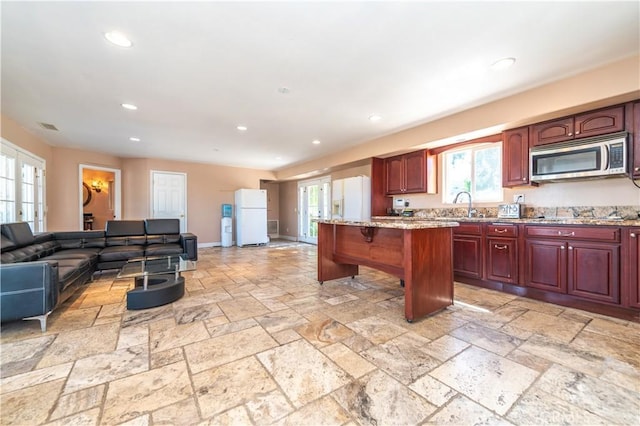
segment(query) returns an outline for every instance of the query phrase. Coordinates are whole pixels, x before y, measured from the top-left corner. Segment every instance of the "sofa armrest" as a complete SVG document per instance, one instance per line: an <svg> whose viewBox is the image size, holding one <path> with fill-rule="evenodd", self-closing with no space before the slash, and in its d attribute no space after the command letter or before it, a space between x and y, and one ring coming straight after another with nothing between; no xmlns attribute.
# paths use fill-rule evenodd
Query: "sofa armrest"
<svg viewBox="0 0 640 426"><path fill-rule="evenodd" d="M32 262L1 264L0 269L0 299L1 321L8 321L47 314L55 307L58 301L58 263L54 261L34 261Z"/></svg>
<svg viewBox="0 0 640 426"><path fill-rule="evenodd" d="M183 252L187 254L189 259L192 260L197 261L198 257L197 248L197 235L190 233L180 233L180 243L183 249Z"/></svg>

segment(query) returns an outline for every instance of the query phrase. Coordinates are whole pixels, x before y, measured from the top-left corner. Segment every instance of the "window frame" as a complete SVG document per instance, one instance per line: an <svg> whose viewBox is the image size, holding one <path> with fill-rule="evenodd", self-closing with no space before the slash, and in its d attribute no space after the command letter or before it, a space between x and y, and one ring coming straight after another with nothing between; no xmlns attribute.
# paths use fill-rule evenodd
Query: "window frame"
<svg viewBox="0 0 640 426"><path fill-rule="evenodd" d="M504 189L502 186L502 165L503 161L502 154L502 140L486 141L475 143L466 143L448 150L441 152L442 156L442 203L448 205L454 205L453 201L456 196L450 194L448 188L448 181L449 169L447 160L447 156L457 153L467 151L471 153L470 166L470 187L468 191L471 195L473 201L479 203L498 203L504 201ZM500 175L500 179L498 179L499 191L499 197L489 199L487 198L479 198L476 189L475 181L476 173L475 167L476 165L476 153L488 149L497 149L500 161L497 169Z"/></svg>

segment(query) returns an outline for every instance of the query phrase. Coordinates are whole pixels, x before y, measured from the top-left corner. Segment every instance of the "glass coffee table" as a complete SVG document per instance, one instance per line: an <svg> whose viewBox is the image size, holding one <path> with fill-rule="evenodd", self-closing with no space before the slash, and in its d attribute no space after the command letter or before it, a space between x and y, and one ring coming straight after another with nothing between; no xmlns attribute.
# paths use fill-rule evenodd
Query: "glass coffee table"
<svg viewBox="0 0 640 426"><path fill-rule="evenodd" d="M184 279L181 275L182 272L196 270L196 261L189 260L186 254L158 256L135 258L128 260L117 275L117 279L133 278L135 282L135 288L127 292L127 309L132 310L146 309L170 303L181 298L184 294Z"/></svg>

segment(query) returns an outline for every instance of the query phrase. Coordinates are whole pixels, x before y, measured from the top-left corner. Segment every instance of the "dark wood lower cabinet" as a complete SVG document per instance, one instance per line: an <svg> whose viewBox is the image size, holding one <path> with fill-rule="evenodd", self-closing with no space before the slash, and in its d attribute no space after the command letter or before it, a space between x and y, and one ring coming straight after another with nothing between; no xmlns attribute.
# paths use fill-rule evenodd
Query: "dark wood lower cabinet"
<svg viewBox="0 0 640 426"><path fill-rule="evenodd" d="M621 227L577 225L567 226L551 226L524 224L507 226L492 224L486 226L482 232L472 228L470 222L462 225L453 235L454 258L454 273L457 281L519 295L561 305L640 322L640 227L630 228Z"/></svg>
<svg viewBox="0 0 640 426"><path fill-rule="evenodd" d="M616 304L620 303L620 244L607 244L576 242L569 242L567 247L568 259L567 290L568 294L593 300Z"/></svg>
<svg viewBox="0 0 640 426"><path fill-rule="evenodd" d="M525 284L530 287L538 288L543 290L561 293L566 293L567 284L566 243L562 241L548 240L526 240L526 273Z"/></svg>
<svg viewBox="0 0 640 426"><path fill-rule="evenodd" d="M623 286L625 298L624 305L628 307L640 309L640 228L630 228L625 231L623 238Z"/></svg>
<svg viewBox="0 0 640 426"><path fill-rule="evenodd" d="M518 284L518 248L517 239L513 238L487 238L486 273L487 279L515 284Z"/></svg>

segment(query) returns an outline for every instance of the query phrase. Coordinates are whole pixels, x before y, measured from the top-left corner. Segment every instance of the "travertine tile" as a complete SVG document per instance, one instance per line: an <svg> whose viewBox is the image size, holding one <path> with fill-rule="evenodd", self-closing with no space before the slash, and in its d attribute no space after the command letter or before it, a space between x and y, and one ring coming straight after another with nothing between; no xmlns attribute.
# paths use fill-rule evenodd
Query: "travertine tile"
<svg viewBox="0 0 640 426"><path fill-rule="evenodd" d="M133 346L144 345L148 345L149 339L149 330L147 325L142 325L140 326L134 326L121 329L120 332L117 344L117 349L121 349Z"/></svg>
<svg viewBox="0 0 640 426"><path fill-rule="evenodd" d="M237 321L248 318L266 314L272 312L253 297L242 297L234 299L219 302L218 305L230 321Z"/></svg>
<svg viewBox="0 0 640 426"><path fill-rule="evenodd" d="M408 425L418 424L435 411L436 407L430 404L416 394L400 384L383 372L378 370L348 384L332 394L340 405L362 424L374 424L383 425L387 424Z"/></svg>
<svg viewBox="0 0 640 426"><path fill-rule="evenodd" d="M439 361L431 356L425 351L425 347L429 344L429 340L414 333L408 333L390 340L383 344L374 346L366 351L362 352L362 356L372 363L385 371L397 380L406 385L413 382L418 378L439 365Z"/></svg>
<svg viewBox="0 0 640 426"><path fill-rule="evenodd" d="M111 352L115 349L117 342L119 331L119 324L116 323L112 324L108 324L82 329L59 333L54 341L46 351L38 366L40 368L68 362L77 359L101 353Z"/></svg>
<svg viewBox="0 0 640 426"><path fill-rule="evenodd" d="M100 408L94 408L89 410L80 412L45 424L45 426L67 426L71 425L78 426L93 426L98 425L99 418L100 414Z"/></svg>
<svg viewBox="0 0 640 426"><path fill-rule="evenodd" d="M563 342L570 342L584 326L584 324L566 319L562 319L562 326L559 326L559 319L555 316L537 312L529 311L520 316L508 324L510 325L519 328L556 340Z"/></svg>
<svg viewBox="0 0 640 426"><path fill-rule="evenodd" d="M212 338L188 345L184 347L191 372L196 373L267 350L278 345L261 327L257 326L248 329Z"/></svg>
<svg viewBox="0 0 640 426"><path fill-rule="evenodd" d="M152 352L150 355L150 363L151 369L157 368L173 363L184 360L183 350L182 346L177 348L173 348L165 351L159 352Z"/></svg>
<svg viewBox="0 0 640 426"><path fill-rule="evenodd" d="M457 395L446 406L427 421L425 425L450 425L454 426L465 425L505 426L512 424L493 413L475 402L462 395ZM532 423L537 425L537 422Z"/></svg>
<svg viewBox="0 0 640 426"><path fill-rule="evenodd" d="M176 403L190 397L193 393L186 364L182 361L156 369L130 376L110 382L105 401L102 422L106 424L114 424L132 420L141 413L153 411Z"/></svg>
<svg viewBox="0 0 640 426"><path fill-rule="evenodd" d="M358 378L374 370L376 367L341 343L338 343L322 348L321 351L337 364L341 368L354 378Z"/></svg>
<svg viewBox="0 0 640 426"><path fill-rule="evenodd" d="M288 309L270 313L256 317L257 322L268 332L271 333L282 331L286 329L294 329L299 326L308 323L308 320L303 317L298 313L291 309Z"/></svg>
<svg viewBox="0 0 640 426"><path fill-rule="evenodd" d="M281 426L292 426L307 425L322 426L345 425L350 418L347 412L330 396L326 396L308 404L284 418L274 423L274 425Z"/></svg>
<svg viewBox="0 0 640 426"><path fill-rule="evenodd" d="M151 415L154 425L190 425L197 424L200 420L197 405L194 398L189 398L156 410Z"/></svg>
<svg viewBox="0 0 640 426"><path fill-rule="evenodd" d="M640 419L640 394L614 385L562 366L555 365L542 375L536 385L543 391L553 395L567 402L597 415L613 423L620 424L637 424Z"/></svg>
<svg viewBox="0 0 640 426"><path fill-rule="evenodd" d="M383 343L398 336L407 332L407 330L396 325L392 324L385 320L375 316L371 316L346 324L350 329L366 338L375 344Z"/></svg>
<svg viewBox="0 0 640 426"><path fill-rule="evenodd" d="M246 402L246 406L252 418L256 424L270 424L277 420L282 418L293 411L294 409L283 394L279 390L274 390L266 394L259 394L253 399Z"/></svg>
<svg viewBox="0 0 640 426"><path fill-rule="evenodd" d="M248 357L193 375L193 381L199 407L204 418L208 418L241 404L252 401L259 402L264 395L276 389L276 385L262 365L253 357Z"/></svg>
<svg viewBox="0 0 640 426"><path fill-rule="evenodd" d="M474 345L503 356L517 348L522 342L521 340L497 330L490 329L477 324L467 324L462 327L454 330L449 334L461 340L474 343Z"/></svg>
<svg viewBox="0 0 640 426"><path fill-rule="evenodd" d="M434 370L428 374L477 402L503 416L515 401L519 398L538 376L537 372L514 362L479 348L471 347ZM502 377L510 377L509 381L505 381Z"/></svg>
<svg viewBox="0 0 640 426"><path fill-rule="evenodd" d="M0 393L6 393L15 391L24 388L48 382L66 378L70 371L72 366L71 362L67 363L61 364L15 375L4 378L0 380Z"/></svg>
<svg viewBox="0 0 640 426"><path fill-rule="evenodd" d="M409 388L432 404L439 407L443 405L453 397L459 394L454 390L437 380L427 374L409 385Z"/></svg>
<svg viewBox="0 0 640 426"><path fill-rule="evenodd" d="M172 348L184 346L196 342L208 339L210 336L203 322L199 322L180 324L173 327L159 330L151 330L150 341L150 350L153 352L161 352Z"/></svg>
<svg viewBox="0 0 640 426"><path fill-rule="evenodd" d="M0 402L2 421L2 425L33 425L45 423L50 412L55 405L59 394L64 384L65 379L60 379L53 381L47 382L0 395Z"/></svg>
<svg viewBox="0 0 640 426"><path fill-rule="evenodd" d="M445 335L423 346L422 347L425 352L431 356L441 361L445 361L467 348L469 343L451 336L452 335Z"/></svg>
<svg viewBox="0 0 640 426"><path fill-rule="evenodd" d="M109 353L104 353L90 356L76 361L70 374L65 387L64 392L66 394L94 386L148 370L149 360L149 353L147 345L140 345L114 351Z"/></svg>
<svg viewBox="0 0 640 426"><path fill-rule="evenodd" d="M251 424L251 420L247 411L244 406L239 406L228 411L207 421L200 423L199 426L236 426L249 425Z"/></svg>
<svg viewBox="0 0 640 426"><path fill-rule="evenodd" d="M296 408L300 407L322 396L327 394L349 382L349 377L344 371L337 367L324 355L304 340L299 340L258 354L258 358L284 391ZM290 362L295 358L296 362Z"/></svg>
<svg viewBox="0 0 640 426"><path fill-rule="evenodd" d="M609 425L611 422L575 405L554 396L537 388L535 388L525 394L514 406L506 417L515 424L524 425L543 424L590 425Z"/></svg>
<svg viewBox="0 0 640 426"><path fill-rule="evenodd" d="M73 415L91 408L100 407L105 391L106 385L102 384L94 387L81 390L80 391L64 395L60 397L55 408L50 418L54 420Z"/></svg>
<svg viewBox="0 0 640 426"><path fill-rule="evenodd" d="M350 337L355 333L351 330L333 319L324 320L311 322L295 328L296 332L302 336L316 347L322 347L345 339Z"/></svg>

